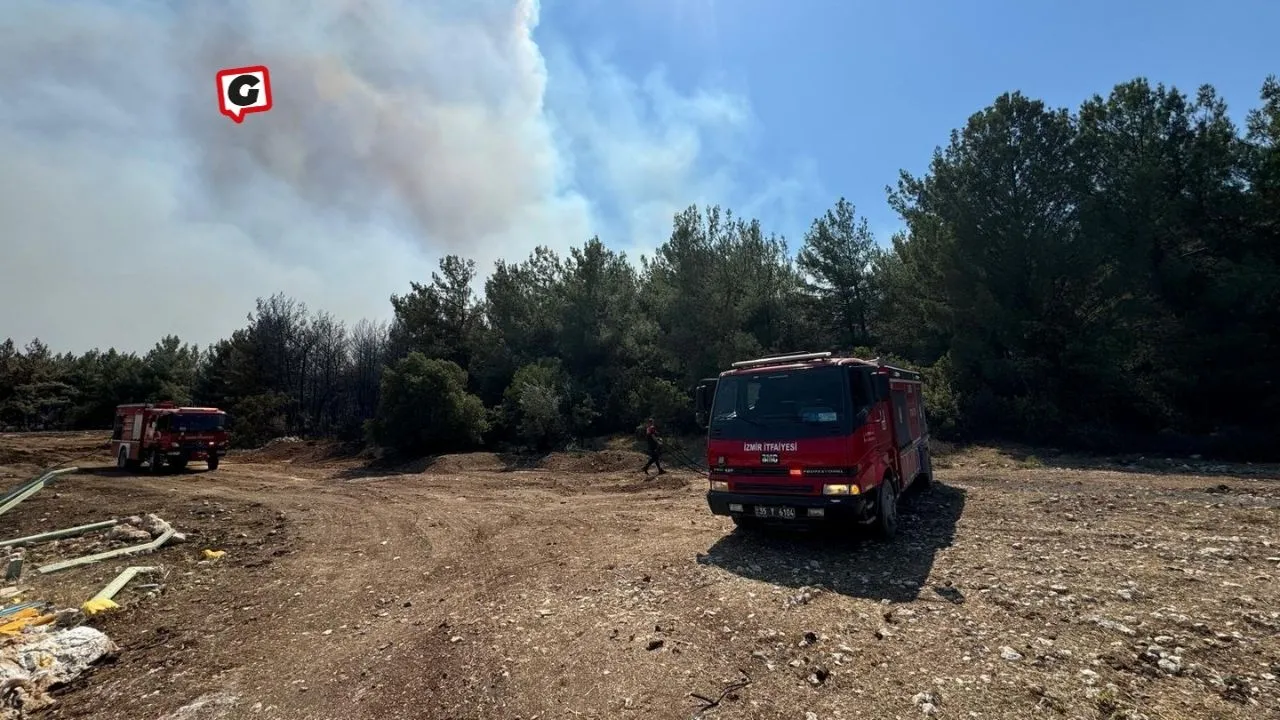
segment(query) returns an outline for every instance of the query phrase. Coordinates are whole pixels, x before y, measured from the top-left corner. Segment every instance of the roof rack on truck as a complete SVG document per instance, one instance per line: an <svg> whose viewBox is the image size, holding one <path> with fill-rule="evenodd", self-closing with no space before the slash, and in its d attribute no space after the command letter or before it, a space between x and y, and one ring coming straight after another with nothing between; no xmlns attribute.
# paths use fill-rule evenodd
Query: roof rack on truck
<svg viewBox="0 0 1280 720"><path fill-rule="evenodd" d="M888 371L891 378L895 380L899 380L911 382L922 383L923 381L922 375L918 372L890 365L877 358L876 363L879 368Z"/></svg>
<svg viewBox="0 0 1280 720"><path fill-rule="evenodd" d="M832 352L812 352L760 358L752 360L738 361L731 364L732 368L741 368L775 364L793 362L800 362L825 359L832 357Z"/></svg>

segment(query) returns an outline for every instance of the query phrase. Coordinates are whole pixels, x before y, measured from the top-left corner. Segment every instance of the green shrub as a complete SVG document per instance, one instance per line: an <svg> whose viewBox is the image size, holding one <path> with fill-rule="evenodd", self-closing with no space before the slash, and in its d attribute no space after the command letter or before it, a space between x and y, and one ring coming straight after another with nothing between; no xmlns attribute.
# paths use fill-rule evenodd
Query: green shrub
<svg viewBox="0 0 1280 720"><path fill-rule="evenodd" d="M539 450L549 449L565 441L570 433L570 423L566 409L569 394L565 375L558 359L544 358L518 368L503 395L503 402L496 412L508 436Z"/></svg>
<svg viewBox="0 0 1280 720"><path fill-rule="evenodd" d="M687 392L671 381L655 378L645 378L629 393L629 408L632 416L628 425L641 424L649 417L654 417L661 427L672 430L689 429L694 428L694 420L692 402Z"/></svg>
<svg viewBox="0 0 1280 720"><path fill-rule="evenodd" d="M567 437L565 417L562 411L563 398L556 387L535 382L527 382L518 388L518 435L521 440L539 450L549 449L564 441Z"/></svg>
<svg viewBox="0 0 1280 720"><path fill-rule="evenodd" d="M369 428L371 438L375 443L409 455L431 454L470 449L481 444L488 425L486 411L479 397L466 392L467 374L459 365L450 361L430 358L414 351L385 370L381 380L381 394L375 417Z"/></svg>
<svg viewBox="0 0 1280 720"><path fill-rule="evenodd" d="M271 440L287 433L287 414L290 404L290 398L283 393L273 392L247 396L236 402L228 412L228 426L232 446L244 448L259 447Z"/></svg>
<svg viewBox="0 0 1280 720"><path fill-rule="evenodd" d="M961 411L959 398L951 382L951 366L949 354L943 356L932 366L921 369L922 377L924 383L923 396L927 421L931 434L941 438L956 438L961 428Z"/></svg>

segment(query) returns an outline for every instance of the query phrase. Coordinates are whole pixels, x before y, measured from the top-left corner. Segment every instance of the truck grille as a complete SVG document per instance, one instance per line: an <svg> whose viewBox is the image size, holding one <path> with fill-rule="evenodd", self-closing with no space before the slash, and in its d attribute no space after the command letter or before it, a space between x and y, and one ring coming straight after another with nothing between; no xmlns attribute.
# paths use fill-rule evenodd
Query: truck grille
<svg viewBox="0 0 1280 720"><path fill-rule="evenodd" d="M747 493L770 494L801 495L808 495L815 494L815 487L810 484L735 482L732 488L738 492Z"/></svg>
<svg viewBox="0 0 1280 720"><path fill-rule="evenodd" d="M180 442L176 448L171 445L162 446L165 451L172 453L176 453L180 452L187 453L194 453L216 451L223 452L224 449L216 445L209 445L208 441L197 441L193 442L189 441Z"/></svg>

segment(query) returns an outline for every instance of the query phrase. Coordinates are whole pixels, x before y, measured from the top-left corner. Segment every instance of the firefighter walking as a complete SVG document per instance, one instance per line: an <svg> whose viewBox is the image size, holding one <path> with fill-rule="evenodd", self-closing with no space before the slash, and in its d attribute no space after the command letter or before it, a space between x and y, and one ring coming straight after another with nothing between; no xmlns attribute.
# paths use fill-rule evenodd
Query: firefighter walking
<svg viewBox="0 0 1280 720"><path fill-rule="evenodd" d="M648 476L650 467L656 465L659 476L667 472L662 468L659 456L660 454L660 438L657 427L652 417L647 420L645 432L648 456L648 460L643 469L644 473Z"/></svg>

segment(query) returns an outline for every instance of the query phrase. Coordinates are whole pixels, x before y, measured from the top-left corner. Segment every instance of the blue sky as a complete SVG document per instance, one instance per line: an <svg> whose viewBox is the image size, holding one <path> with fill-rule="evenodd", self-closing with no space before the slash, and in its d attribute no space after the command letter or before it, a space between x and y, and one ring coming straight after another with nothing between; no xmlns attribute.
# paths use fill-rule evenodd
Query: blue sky
<svg viewBox="0 0 1280 720"><path fill-rule="evenodd" d="M865 2L826 0L542 0L541 21L533 35L549 60L548 107L556 112L563 56L610 65L621 75L638 80L658 69L675 93L708 93L740 103L750 119L734 127L737 153L730 163L739 182L715 200L738 209L750 206L768 228L786 234L796 245L808 222L842 195L852 200L884 243L900 223L885 201L884 185L895 182L899 169L923 172L935 146L946 143L949 132L1004 91L1018 90L1056 106L1076 107L1093 93L1106 94L1113 85L1139 75L1189 91L1210 82L1226 100L1237 123L1257 101L1257 93L1267 73L1280 70L1280 3L1259 0L1211 4L1176 0L1161 2L1055 2L1002 0ZM580 163L576 175L579 188L605 211L610 203L593 195L593 166ZM713 173L726 157L704 152L698 172ZM771 201L752 197L767 187L784 187Z"/></svg>

